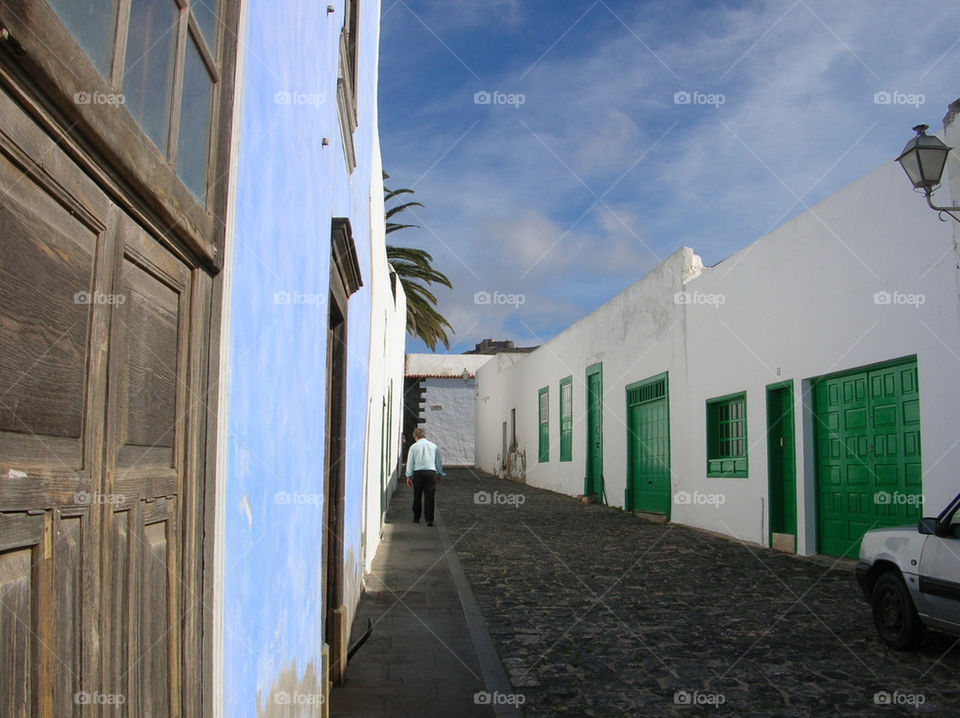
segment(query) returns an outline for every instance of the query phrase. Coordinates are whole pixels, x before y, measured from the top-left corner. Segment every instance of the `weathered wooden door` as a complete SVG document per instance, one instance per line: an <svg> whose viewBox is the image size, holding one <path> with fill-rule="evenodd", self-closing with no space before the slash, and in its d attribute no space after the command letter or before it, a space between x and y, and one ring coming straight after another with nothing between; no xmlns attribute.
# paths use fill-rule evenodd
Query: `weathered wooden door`
<svg viewBox="0 0 960 718"><path fill-rule="evenodd" d="M215 427L219 281L226 209L238 3L65 0L0 0L0 549L0 716L201 716L212 707L209 597L212 589L213 433Z"/></svg>
<svg viewBox="0 0 960 718"><path fill-rule="evenodd" d="M198 533L195 520L202 485L197 466L205 417L203 311L209 309L210 278L163 247L156 237L114 204L54 146L31 146L38 138L6 96L0 96L6 131L0 145L0 452L0 653L12 670L0 670L0 715L77 715L84 705L114 705L122 716L177 716L186 704L182 660L199 650ZM44 149L47 171L27 158Z"/></svg>

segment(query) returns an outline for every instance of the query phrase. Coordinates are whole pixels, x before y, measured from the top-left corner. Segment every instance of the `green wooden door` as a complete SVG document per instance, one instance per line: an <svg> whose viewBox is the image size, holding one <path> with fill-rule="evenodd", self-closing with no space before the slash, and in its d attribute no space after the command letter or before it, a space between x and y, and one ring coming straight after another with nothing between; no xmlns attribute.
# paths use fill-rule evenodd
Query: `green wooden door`
<svg viewBox="0 0 960 718"><path fill-rule="evenodd" d="M793 401L792 383L767 386L767 434L769 501L769 539L772 546L774 533L793 537L793 550L796 551L797 514Z"/></svg>
<svg viewBox="0 0 960 718"><path fill-rule="evenodd" d="M814 385L814 398L818 508L818 551L831 555L856 557L863 533L871 528L915 523L920 517L922 492L919 399L916 359L818 380Z"/></svg>
<svg viewBox="0 0 960 718"><path fill-rule="evenodd" d="M588 408L587 415L587 444L584 494L589 495L595 494L599 497L603 496L602 477L603 466L602 461L602 371L600 363L587 367L587 394L586 403Z"/></svg>
<svg viewBox="0 0 960 718"><path fill-rule="evenodd" d="M626 387L628 427L628 469L626 505L627 509L670 515L671 502L669 423L667 381L666 374Z"/></svg>

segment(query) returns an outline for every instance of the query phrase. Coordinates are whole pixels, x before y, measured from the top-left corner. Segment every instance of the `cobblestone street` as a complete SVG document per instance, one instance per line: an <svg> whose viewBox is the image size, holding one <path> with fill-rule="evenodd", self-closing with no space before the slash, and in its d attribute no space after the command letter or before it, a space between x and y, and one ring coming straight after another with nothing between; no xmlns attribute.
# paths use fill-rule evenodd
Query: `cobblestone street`
<svg viewBox="0 0 960 718"><path fill-rule="evenodd" d="M691 705L735 715L954 715L960 694L960 651L948 637L929 633L918 653L887 651L876 635L869 610L856 585L852 562L794 557L677 525L659 525L609 507L584 505L569 497L494 478L472 470L452 469L438 491L439 510L517 695L522 694L524 715L690 715Z"/></svg>

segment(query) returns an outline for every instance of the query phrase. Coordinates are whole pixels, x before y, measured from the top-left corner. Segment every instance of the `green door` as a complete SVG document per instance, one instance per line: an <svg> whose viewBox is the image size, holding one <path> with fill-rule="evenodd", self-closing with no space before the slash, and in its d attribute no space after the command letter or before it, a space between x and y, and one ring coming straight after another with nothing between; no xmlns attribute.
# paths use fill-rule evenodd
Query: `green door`
<svg viewBox="0 0 960 718"><path fill-rule="evenodd" d="M821 379L814 384L814 404L818 509L818 551L831 555L857 557L863 533L872 528L916 523L921 514L921 462L919 396L916 359Z"/></svg>
<svg viewBox="0 0 960 718"><path fill-rule="evenodd" d="M625 504L627 509L669 515L671 502L669 424L667 375L664 374L626 387L628 430L628 459L627 494Z"/></svg>
<svg viewBox="0 0 960 718"><path fill-rule="evenodd" d="M587 415L587 445L585 475L585 495L597 495L602 500L603 496L602 475L603 468L602 461L602 365L598 363L586 368L586 381L587 391L586 404L588 408Z"/></svg>
<svg viewBox="0 0 960 718"><path fill-rule="evenodd" d="M767 386L767 431L769 514L769 541L771 546L775 545L775 534L779 534L776 544L783 549L782 541L791 541L786 537L792 537L792 550L796 552L797 518L794 424L793 411L793 391L791 383Z"/></svg>

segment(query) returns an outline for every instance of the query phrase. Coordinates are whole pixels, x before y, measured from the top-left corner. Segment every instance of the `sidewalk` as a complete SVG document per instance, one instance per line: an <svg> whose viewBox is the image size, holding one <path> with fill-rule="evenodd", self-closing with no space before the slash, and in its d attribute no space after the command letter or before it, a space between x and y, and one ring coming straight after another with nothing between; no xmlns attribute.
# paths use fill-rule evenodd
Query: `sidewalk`
<svg viewBox="0 0 960 718"><path fill-rule="evenodd" d="M345 685L332 690L330 716L367 718L422 716L490 717L496 714L489 705L479 704L474 695L481 692L510 692L510 686L443 524L442 515L445 487L457 479L443 479L437 492L438 506L435 527L412 523L412 491L401 482L392 498L379 546L353 626L351 641L356 641L365 632L369 618L374 624L372 635L349 662ZM520 716L518 711L499 705L496 716Z"/></svg>

